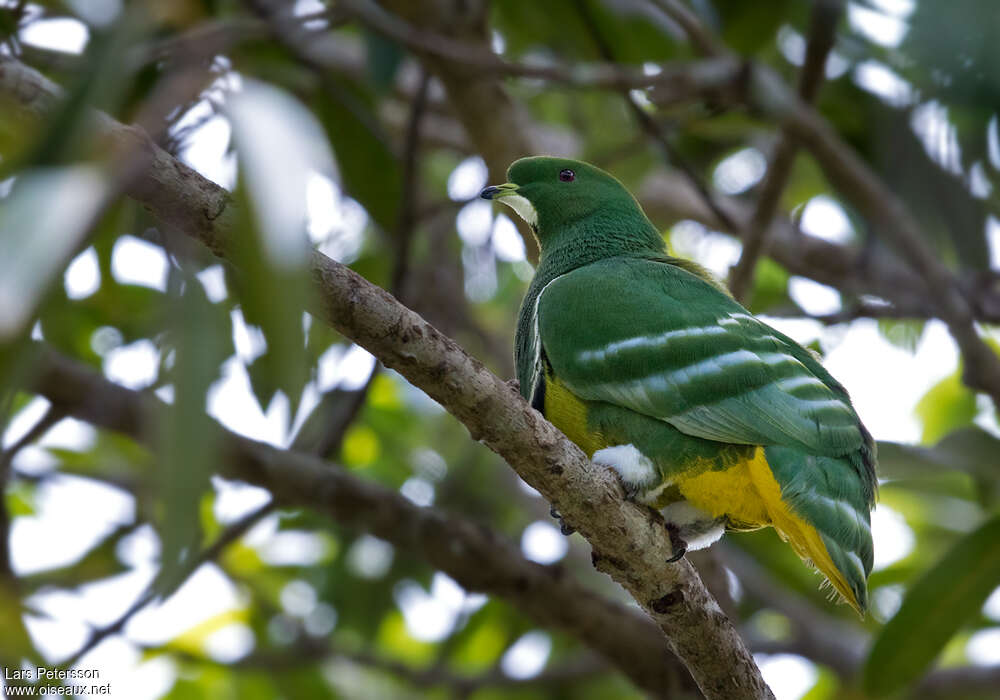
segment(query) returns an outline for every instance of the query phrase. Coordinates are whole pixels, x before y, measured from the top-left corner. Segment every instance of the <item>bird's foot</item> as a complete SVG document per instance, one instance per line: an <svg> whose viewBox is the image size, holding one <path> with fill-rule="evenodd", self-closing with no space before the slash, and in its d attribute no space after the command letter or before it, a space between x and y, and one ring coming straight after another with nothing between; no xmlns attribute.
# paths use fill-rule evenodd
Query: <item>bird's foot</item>
<svg viewBox="0 0 1000 700"><path fill-rule="evenodd" d="M566 523L557 509L554 506L550 508L550 515L559 521L560 531L563 535L568 536L576 532L576 529Z"/></svg>
<svg viewBox="0 0 1000 700"><path fill-rule="evenodd" d="M667 522L666 527L670 540L673 555L667 559L667 563L673 563L679 561L686 553L688 544L681 536L677 527Z"/></svg>

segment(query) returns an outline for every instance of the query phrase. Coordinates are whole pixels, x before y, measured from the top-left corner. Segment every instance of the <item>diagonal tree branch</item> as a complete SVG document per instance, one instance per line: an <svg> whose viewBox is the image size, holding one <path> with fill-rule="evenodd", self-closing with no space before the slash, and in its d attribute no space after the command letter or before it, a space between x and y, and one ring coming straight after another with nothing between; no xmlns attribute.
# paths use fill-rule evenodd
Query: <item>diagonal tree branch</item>
<svg viewBox="0 0 1000 700"><path fill-rule="evenodd" d="M639 686L664 698L676 682L683 685L686 674L671 653L661 632L644 616L590 592L565 574L560 567L544 566L526 560L515 546L478 523L429 508L418 507L396 492L359 479L308 454L274 448L239 436L220 427L207 417L219 431L221 444L220 471L226 476L262 486L273 492L276 506L312 507L344 525L368 531L406 551L416 552L469 590L485 592L503 598L541 624L567 632L608 659ZM147 444L153 444L153 429L164 405L153 396L118 386L80 363L62 357L38 345L34 376L25 388L40 393L69 414L103 428L121 432ZM212 549L228 544L229 539L220 539Z"/></svg>
<svg viewBox="0 0 1000 700"><path fill-rule="evenodd" d="M654 512L627 501L615 476L589 462L581 450L528 406L519 395L450 340L388 294L341 265L318 253L312 254L312 274L321 301L317 314L426 392L468 427L472 435L502 456L524 480L538 490L592 544L594 564L621 584L656 622L705 695L710 698L773 698L743 641L688 562L667 564L672 552L667 532ZM229 194L158 148L139 130L120 125L105 115L97 119L102 137L128 145L141 144L144 169L129 183L128 194L144 204L160 221L200 240L222 258L236 245ZM50 105L60 92L42 76L13 61L0 62L0 91L13 76L17 94L48 92Z"/></svg>

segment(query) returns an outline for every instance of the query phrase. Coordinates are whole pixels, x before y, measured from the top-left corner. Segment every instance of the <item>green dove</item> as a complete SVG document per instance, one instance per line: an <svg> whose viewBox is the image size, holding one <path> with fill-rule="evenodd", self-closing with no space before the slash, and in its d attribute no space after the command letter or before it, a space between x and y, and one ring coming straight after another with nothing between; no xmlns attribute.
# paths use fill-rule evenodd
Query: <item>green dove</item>
<svg viewBox="0 0 1000 700"><path fill-rule="evenodd" d="M772 526L800 557L820 571L841 597L863 615L867 607L867 578L874 562L870 518L877 488L875 446L844 389L805 348L753 316L698 264L669 255L662 237L624 186L611 175L585 162L551 157L529 157L511 164L506 184L484 188L481 196L510 206L530 225L540 245L540 260L520 310L514 355L521 394L597 463L616 470L629 496L662 511L678 553L711 545L725 532Z"/></svg>

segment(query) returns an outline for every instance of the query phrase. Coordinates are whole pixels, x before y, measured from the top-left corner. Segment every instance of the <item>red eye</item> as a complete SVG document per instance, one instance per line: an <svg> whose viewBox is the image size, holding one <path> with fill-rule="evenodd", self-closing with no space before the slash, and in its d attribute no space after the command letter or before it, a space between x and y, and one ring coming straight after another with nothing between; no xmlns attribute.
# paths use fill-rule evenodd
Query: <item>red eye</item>
<svg viewBox="0 0 1000 700"><path fill-rule="evenodd" d="M563 182L571 182L575 180L575 174L573 170L569 169L562 169L559 174L559 180Z"/></svg>

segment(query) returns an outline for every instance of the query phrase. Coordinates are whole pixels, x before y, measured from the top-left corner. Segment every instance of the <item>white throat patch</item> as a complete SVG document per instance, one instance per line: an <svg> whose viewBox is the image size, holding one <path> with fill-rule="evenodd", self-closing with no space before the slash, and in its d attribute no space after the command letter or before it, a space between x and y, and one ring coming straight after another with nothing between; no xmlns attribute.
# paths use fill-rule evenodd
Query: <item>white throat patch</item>
<svg viewBox="0 0 1000 700"><path fill-rule="evenodd" d="M537 228L537 223L538 219L536 210L528 199L520 195L514 194L506 194L496 200L510 207L533 229Z"/></svg>

